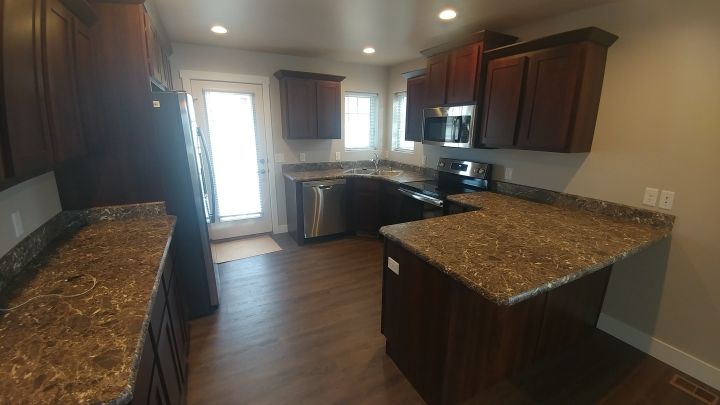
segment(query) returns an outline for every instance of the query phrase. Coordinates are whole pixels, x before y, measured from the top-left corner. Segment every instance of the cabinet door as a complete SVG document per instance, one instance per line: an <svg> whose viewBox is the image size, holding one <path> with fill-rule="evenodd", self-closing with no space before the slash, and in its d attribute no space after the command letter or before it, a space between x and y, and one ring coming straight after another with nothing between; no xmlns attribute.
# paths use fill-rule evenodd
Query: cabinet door
<svg viewBox="0 0 720 405"><path fill-rule="evenodd" d="M41 4L40 0L5 0L3 6L2 37L2 84L0 88L4 90L5 107L6 129L5 139L0 140L7 149L5 166L10 169L6 176L20 176L37 173L50 167L52 154L46 118L42 74L40 38Z"/></svg>
<svg viewBox="0 0 720 405"><path fill-rule="evenodd" d="M525 56L512 56L493 60L488 63L483 109L481 141L483 145L492 146L513 146L516 140L525 72L526 60Z"/></svg>
<svg viewBox="0 0 720 405"><path fill-rule="evenodd" d="M447 75L448 65L448 53L442 53L429 58L427 68L427 97L426 102L430 105L435 106L445 104L446 100Z"/></svg>
<svg viewBox="0 0 720 405"><path fill-rule="evenodd" d="M286 105L283 106L286 114L285 121L287 138L292 139L310 139L317 138L317 92L315 80L288 77L284 79L286 89Z"/></svg>
<svg viewBox="0 0 720 405"><path fill-rule="evenodd" d="M51 136L53 141L53 150L56 161L63 161L81 156L85 153L85 144L80 117L80 111L75 72L75 61L73 50L74 23L71 13L57 0L48 0L44 3L43 28L43 41L45 54L44 63L44 69L46 101Z"/></svg>
<svg viewBox="0 0 720 405"><path fill-rule="evenodd" d="M86 141L90 145L97 143L98 129L98 114L95 107L98 99L96 91L97 87L95 67L93 56L93 44L90 29L76 20L74 39L74 51L75 59L77 88L83 133Z"/></svg>
<svg viewBox="0 0 720 405"><path fill-rule="evenodd" d="M426 105L426 95L427 77L425 75L412 78L407 81L407 94L406 117L406 123L405 140L418 142L422 142L423 118L423 109Z"/></svg>
<svg viewBox="0 0 720 405"><path fill-rule="evenodd" d="M578 45L572 44L548 49L528 54L528 68L527 79L517 146L530 149L552 151L566 151L579 85L581 52Z"/></svg>
<svg viewBox="0 0 720 405"><path fill-rule="evenodd" d="M317 137L323 139L341 139L341 86L339 82L325 81L316 81L317 91Z"/></svg>
<svg viewBox="0 0 720 405"><path fill-rule="evenodd" d="M153 371L152 382L148 397L147 402L137 402L138 405L144 404L155 405L171 405L176 404L169 401L166 396L165 391L162 380L159 373L158 367L156 366ZM133 404L136 404L135 400L133 400Z"/></svg>
<svg viewBox="0 0 720 405"><path fill-rule="evenodd" d="M353 179L350 189L349 216L350 214L349 222L352 230L360 232L370 233L374 233L378 231L381 225L382 217L380 202L381 185L378 181L370 179Z"/></svg>
<svg viewBox="0 0 720 405"><path fill-rule="evenodd" d="M183 389L184 383L180 375L179 366L174 351L174 345L172 329L169 316L166 313L162 322L160 334L157 344L157 360L159 364L161 378L164 384L170 405L181 403L181 399L183 395Z"/></svg>
<svg viewBox="0 0 720 405"><path fill-rule="evenodd" d="M167 298L168 312L170 316L170 320L173 337L175 343L174 347L180 374L180 379L186 384L187 370L187 343L185 333L185 323L184 314L180 311L180 307L177 300L177 284L176 277L173 276L169 286Z"/></svg>
<svg viewBox="0 0 720 405"><path fill-rule="evenodd" d="M477 78L479 57L481 50L481 44L472 44L452 51L449 56L449 68L447 86L447 104L462 103L470 104L476 101Z"/></svg>

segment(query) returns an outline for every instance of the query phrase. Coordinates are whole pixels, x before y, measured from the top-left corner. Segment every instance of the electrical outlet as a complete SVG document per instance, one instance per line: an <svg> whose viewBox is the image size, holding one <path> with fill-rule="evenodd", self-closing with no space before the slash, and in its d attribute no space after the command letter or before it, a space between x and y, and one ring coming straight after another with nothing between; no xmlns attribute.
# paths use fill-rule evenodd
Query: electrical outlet
<svg viewBox="0 0 720 405"><path fill-rule="evenodd" d="M659 190L656 188L646 187L642 202L644 205L651 206L656 206Z"/></svg>
<svg viewBox="0 0 720 405"><path fill-rule="evenodd" d="M388 268L394 273L398 275L399 275L400 267L399 263L392 258L388 256L387 264Z"/></svg>
<svg viewBox="0 0 720 405"><path fill-rule="evenodd" d="M285 163L285 157L283 153L279 153L275 154L275 163Z"/></svg>
<svg viewBox="0 0 720 405"><path fill-rule="evenodd" d="M341 152L335 152L335 160L337 161L341 161Z"/></svg>
<svg viewBox="0 0 720 405"><path fill-rule="evenodd" d="M671 210L673 206L675 194L673 191L666 190L662 190L659 197L658 207L667 210Z"/></svg>
<svg viewBox="0 0 720 405"><path fill-rule="evenodd" d="M504 171L504 180L512 180L513 174L513 168L506 167Z"/></svg>
<svg viewBox="0 0 720 405"><path fill-rule="evenodd" d="M424 167L427 163L427 155L423 155L422 160L422 164Z"/></svg>
<svg viewBox="0 0 720 405"><path fill-rule="evenodd" d="M11 218L13 223L15 234L16 237L21 237L24 233L24 227L23 225L21 216L19 211L16 211L11 214Z"/></svg>
<svg viewBox="0 0 720 405"><path fill-rule="evenodd" d="M299 153L299 158L300 162L306 162L306 154L304 153Z"/></svg>

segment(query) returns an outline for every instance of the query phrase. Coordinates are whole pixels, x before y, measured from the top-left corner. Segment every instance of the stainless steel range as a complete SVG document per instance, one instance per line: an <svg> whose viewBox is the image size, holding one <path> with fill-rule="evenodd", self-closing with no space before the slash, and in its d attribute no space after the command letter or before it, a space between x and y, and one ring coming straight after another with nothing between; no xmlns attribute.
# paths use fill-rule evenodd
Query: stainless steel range
<svg viewBox="0 0 720 405"><path fill-rule="evenodd" d="M420 201L425 205L424 209L423 218L428 218L443 215L443 209L447 195L457 194L487 190L491 176L492 164L446 158L440 158L437 165L438 177L437 181L423 181L406 183L398 190L408 197Z"/></svg>

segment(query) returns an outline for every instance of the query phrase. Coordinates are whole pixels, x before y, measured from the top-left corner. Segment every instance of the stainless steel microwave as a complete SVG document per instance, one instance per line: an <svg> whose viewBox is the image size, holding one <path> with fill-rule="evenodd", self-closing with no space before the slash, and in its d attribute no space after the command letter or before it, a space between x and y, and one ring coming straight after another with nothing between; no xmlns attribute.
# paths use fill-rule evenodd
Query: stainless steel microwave
<svg viewBox="0 0 720 405"><path fill-rule="evenodd" d="M423 111L423 143L448 147L469 148L473 147L474 139L475 119L476 105L462 105L458 106L425 108Z"/></svg>

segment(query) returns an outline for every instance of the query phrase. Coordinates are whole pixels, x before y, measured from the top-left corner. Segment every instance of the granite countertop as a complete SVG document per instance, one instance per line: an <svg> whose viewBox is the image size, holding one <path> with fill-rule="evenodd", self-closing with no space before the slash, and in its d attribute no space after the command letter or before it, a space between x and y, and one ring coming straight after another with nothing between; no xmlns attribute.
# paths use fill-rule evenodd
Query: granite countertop
<svg viewBox="0 0 720 405"><path fill-rule="evenodd" d="M401 184L411 182L427 180L431 180L432 177L418 172L406 170L399 175L393 176L366 174L360 174L344 173L349 169L331 168L332 169L316 170L285 172L284 176L290 180L296 182L301 182L323 180L349 178L376 178ZM381 170L387 170L387 168L381 168Z"/></svg>
<svg viewBox="0 0 720 405"><path fill-rule="evenodd" d="M383 227L380 232L387 238L398 243L422 259L499 305L511 305L564 284L612 264L670 235L672 223L652 224L653 212L629 208L615 210L615 215L538 203L490 192L480 192L449 196L449 200L476 209L475 211Z"/></svg>
<svg viewBox="0 0 720 405"><path fill-rule="evenodd" d="M37 295L50 294L68 295L83 292L93 285L92 275L97 281L96 286L86 294L75 298L42 298L4 314L0 322L0 403L126 403L130 400L155 294L160 282L159 269L166 255L175 224L175 217L162 215L154 217L126 218L93 222L67 233L49 245L1 294L0 306L9 308ZM93 215L103 217L107 213L99 211Z"/></svg>

